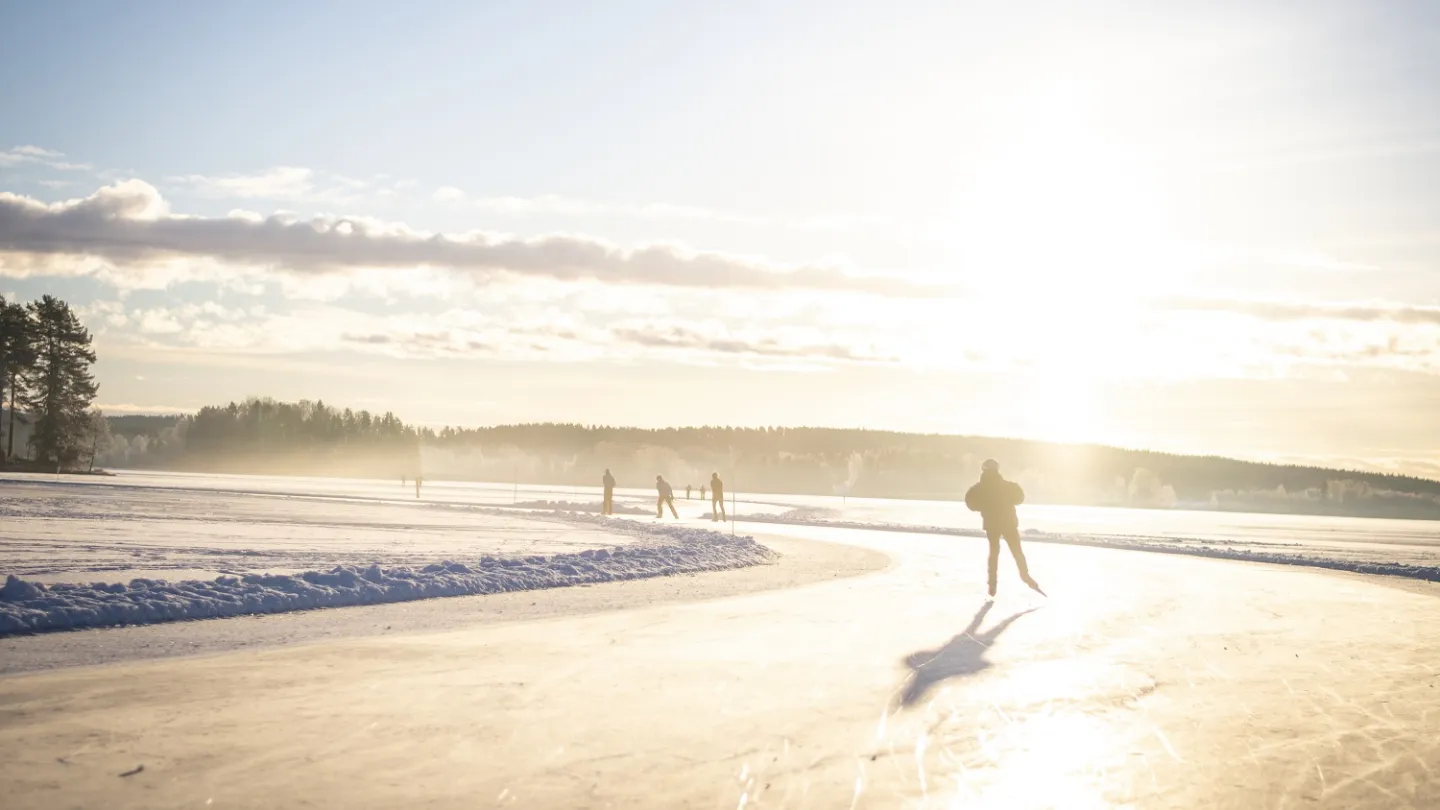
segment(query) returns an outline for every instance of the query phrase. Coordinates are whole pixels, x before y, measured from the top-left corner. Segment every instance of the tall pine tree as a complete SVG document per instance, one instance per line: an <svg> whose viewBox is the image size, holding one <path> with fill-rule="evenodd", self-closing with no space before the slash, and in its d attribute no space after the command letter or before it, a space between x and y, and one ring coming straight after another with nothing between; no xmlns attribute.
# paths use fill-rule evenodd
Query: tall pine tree
<svg viewBox="0 0 1440 810"><path fill-rule="evenodd" d="M48 295L28 306L35 330L35 363L25 376L24 403L35 418L35 426L31 441L36 460L48 466L70 467L89 449L90 419L87 412L99 388L89 370L97 357L91 348L91 336L65 302Z"/></svg>
<svg viewBox="0 0 1440 810"><path fill-rule="evenodd" d="M26 308L18 303L10 303L0 296L0 417L5 416L6 405L8 400L8 429L0 430L7 438L0 446L0 463L14 454L14 432L17 419L16 410L18 390L24 374L32 368L35 360L34 343L34 325Z"/></svg>

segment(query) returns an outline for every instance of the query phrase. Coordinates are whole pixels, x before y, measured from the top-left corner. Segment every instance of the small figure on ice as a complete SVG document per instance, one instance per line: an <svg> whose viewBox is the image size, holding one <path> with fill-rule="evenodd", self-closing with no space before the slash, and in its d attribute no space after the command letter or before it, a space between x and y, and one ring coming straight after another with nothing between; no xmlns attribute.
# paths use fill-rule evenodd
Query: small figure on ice
<svg viewBox="0 0 1440 810"><path fill-rule="evenodd" d="M712 521L728 520L724 503L724 485L717 472L713 472L710 482L710 488L712 499ZM702 485L702 499L704 490Z"/></svg>
<svg viewBox="0 0 1440 810"><path fill-rule="evenodd" d="M602 509L601 511L602 515L613 515L613 495L616 481L607 467L602 478L603 494Z"/></svg>
<svg viewBox="0 0 1440 810"><path fill-rule="evenodd" d="M661 475L657 475L656 480L657 492L658 496L657 503L657 518L663 518L664 510L665 506L668 505L672 514L678 521L678 513L673 502L674 496L672 487Z"/></svg>
<svg viewBox="0 0 1440 810"><path fill-rule="evenodd" d="M989 459L983 463L980 481L966 492L965 503L970 510L981 513L989 545L988 570L988 592L991 597L996 595L1000 540L1004 539L1016 563L1021 579L1033 590L1044 596L1044 592L1030 574L1025 556L1021 547L1016 507L1025 501L1023 491L1019 485L1002 477L997 460Z"/></svg>

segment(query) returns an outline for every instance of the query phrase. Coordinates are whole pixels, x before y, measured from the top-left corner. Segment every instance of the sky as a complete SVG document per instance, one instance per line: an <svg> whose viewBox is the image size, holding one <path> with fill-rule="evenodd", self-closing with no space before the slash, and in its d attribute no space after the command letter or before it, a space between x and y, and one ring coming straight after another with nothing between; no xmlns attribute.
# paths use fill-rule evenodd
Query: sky
<svg viewBox="0 0 1440 810"><path fill-rule="evenodd" d="M178 413L253 395L366 408L428 425L556 421L634 425L817 425L1026 437L1440 475L1440 29L1440 5L1421 2L768 3L184 2L83 3L0 3L0 295L23 302L48 293L69 301L94 334L101 406L111 413Z"/></svg>

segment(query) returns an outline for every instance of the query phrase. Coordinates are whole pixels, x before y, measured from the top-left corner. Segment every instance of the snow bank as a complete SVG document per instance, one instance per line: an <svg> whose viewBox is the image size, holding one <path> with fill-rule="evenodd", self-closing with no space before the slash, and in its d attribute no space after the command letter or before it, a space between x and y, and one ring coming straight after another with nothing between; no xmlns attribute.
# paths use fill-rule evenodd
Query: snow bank
<svg viewBox="0 0 1440 810"><path fill-rule="evenodd" d="M0 635L131 624L140 624L394 602L439 597L485 594L738 568L773 561L777 554L749 537L734 537L703 529L644 524L571 513L552 517L566 522L596 524L646 539L642 544L556 555L515 558L482 557L472 562L446 561L420 567L344 566L292 575L262 574L217 577L214 581L135 579L126 584L40 584L9 576L0 591Z"/></svg>
<svg viewBox="0 0 1440 810"><path fill-rule="evenodd" d="M1025 534L1025 540L1030 541L1176 554L1261 563L1294 565L1375 575L1395 576L1430 581L1440 581L1440 566L1413 563L1352 559L1324 556L1312 553L1279 552L1238 547L1229 547L1209 542L1188 545L1162 539L1064 536L1039 533Z"/></svg>
<svg viewBox="0 0 1440 810"><path fill-rule="evenodd" d="M510 504L508 508L534 510L543 510L567 512L599 513L602 505L600 502L588 503L581 503L565 501L534 500ZM633 515L650 515L654 510L635 507L623 504L616 503L612 505L614 514Z"/></svg>
<svg viewBox="0 0 1440 810"><path fill-rule="evenodd" d="M1195 556L1241 561L1304 566L1375 575L1394 576L1430 581L1440 581L1440 566L1409 562L1357 559L1306 552L1278 551L1245 547L1238 543L1231 545L1215 541L1179 540L1171 538L1096 535L1063 535L1031 530L1023 533L1025 541ZM814 518L802 508L778 515L749 515L737 518L745 522L782 524L892 532L935 534L964 537L985 538L983 530L945 527L833 520Z"/></svg>

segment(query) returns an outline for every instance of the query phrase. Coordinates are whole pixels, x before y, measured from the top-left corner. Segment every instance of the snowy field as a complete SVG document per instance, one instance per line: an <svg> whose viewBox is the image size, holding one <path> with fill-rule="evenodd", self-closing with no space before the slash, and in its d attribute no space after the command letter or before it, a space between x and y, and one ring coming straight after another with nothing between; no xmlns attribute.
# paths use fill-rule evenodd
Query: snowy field
<svg viewBox="0 0 1440 810"><path fill-rule="evenodd" d="M257 493L150 486L89 485L61 482L5 481L0 490L0 571L43 582L127 581L134 577L190 578L261 572L286 573L345 565L422 565L449 558L550 554L613 546L634 540L596 527L495 514L467 506L411 501L364 500L321 495Z"/></svg>
<svg viewBox="0 0 1440 810"><path fill-rule="evenodd" d="M774 555L748 538L736 538L704 528L646 523L579 512L505 510L483 506L478 499L433 503L295 482L286 493L283 479L226 482L208 478L133 475L108 479L11 476L0 480L0 634L230 616L544 588L740 567L768 561Z"/></svg>

